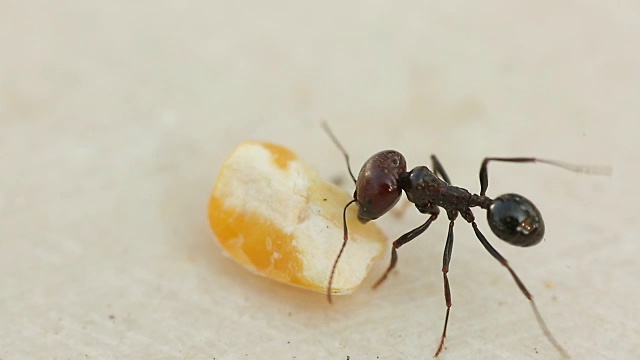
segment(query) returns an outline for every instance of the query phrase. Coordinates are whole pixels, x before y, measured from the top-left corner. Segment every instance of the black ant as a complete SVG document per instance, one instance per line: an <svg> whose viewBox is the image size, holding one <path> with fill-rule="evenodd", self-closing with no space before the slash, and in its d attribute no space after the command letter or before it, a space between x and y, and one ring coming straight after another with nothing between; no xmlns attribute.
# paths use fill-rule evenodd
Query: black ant
<svg viewBox="0 0 640 360"><path fill-rule="evenodd" d="M442 334L435 358L443 351L450 311L452 305L449 281L447 275L452 254L454 222L459 215L472 226L477 237L486 250L508 270L521 291L529 301L540 327L547 338L563 357L568 358L568 354L551 333L538 310L531 294L503 256L489 243L476 224L471 208L478 207L487 211L487 220L492 231L497 237L513 245L524 247L536 245L543 239L545 228L541 213L531 201L520 195L514 194L505 194L493 199L485 195L488 187L488 165L490 161L520 163L544 163L580 173L599 174L604 175L610 173L611 169L607 167L595 167L574 165L558 161L527 157L488 157L483 160L480 170L480 194L472 194L468 190L452 185L450 180L443 167L435 155L431 156L433 171L425 166L418 166L407 172L405 159L403 155L393 150L381 151L369 158L362 167L356 180L351 170L348 154L327 125L323 123L323 128L344 156L349 173L356 187L352 200L346 204L343 213L343 224L344 234L343 243L332 268L327 288L327 298L331 304L332 283L336 268L348 240L346 217L347 208L354 203L358 206L358 219L362 223L377 219L389 211L399 201L403 190L410 202L414 204L419 212L430 216L423 224L399 237L392 245L390 263L386 271L373 287L377 288L397 264L397 249L422 234L438 216L441 208L446 211L449 222L448 234L444 250L442 271L444 280L444 292L447 310Z"/></svg>

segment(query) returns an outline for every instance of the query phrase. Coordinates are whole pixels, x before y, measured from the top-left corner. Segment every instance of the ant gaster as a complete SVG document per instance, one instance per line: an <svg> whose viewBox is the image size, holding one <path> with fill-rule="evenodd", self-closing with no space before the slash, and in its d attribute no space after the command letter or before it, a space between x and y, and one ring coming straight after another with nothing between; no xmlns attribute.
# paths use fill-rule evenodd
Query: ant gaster
<svg viewBox="0 0 640 360"><path fill-rule="evenodd" d="M409 201L414 204L419 212L430 216L423 224L406 233L393 242L391 250L391 260L387 269L380 279L375 283L374 288L378 287L397 264L397 249L422 234L438 216L442 207L446 211L449 222L448 234L444 250L442 268L446 306L445 322L439 345L435 354L436 358L443 349L452 302L449 281L447 275L451 258L454 238L453 231L455 221L459 215L472 226L476 236L486 250L508 270L521 291L529 301L537 321L545 336L563 357L568 358L568 354L551 333L544 321L530 293L506 260L488 241L476 224L471 208L478 207L487 211L487 220L492 231L497 237L513 245L524 247L536 245L543 239L545 228L541 213L531 201L520 195L514 194L505 194L493 199L487 196L488 178L487 167L490 161L520 163L544 163L563 168L574 172L605 175L610 173L611 169L607 167L580 166L552 160L527 157L488 157L483 160L480 170L480 194L473 194L463 188L452 185L443 167L435 155L430 156L434 167L418 166L407 172L405 157L395 150L387 150L379 152L368 159L360 171L357 179L353 176L346 151L329 128L327 124L323 122L323 128L343 154L350 175L356 186L353 198L343 209L343 224L344 234L343 243L332 268L327 288L327 299L331 304L332 283L338 262L348 241L348 232L346 220L346 210L352 204L358 204L358 219L362 223L377 219L389 211L399 201L403 190Z"/></svg>

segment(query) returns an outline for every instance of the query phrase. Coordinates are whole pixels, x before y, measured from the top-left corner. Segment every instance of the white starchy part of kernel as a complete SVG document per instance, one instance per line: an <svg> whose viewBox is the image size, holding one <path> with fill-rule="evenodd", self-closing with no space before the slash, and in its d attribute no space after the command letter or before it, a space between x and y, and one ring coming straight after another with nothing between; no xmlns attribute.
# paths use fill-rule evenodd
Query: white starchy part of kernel
<svg viewBox="0 0 640 360"><path fill-rule="evenodd" d="M306 194L309 185L302 165L296 161L289 162L289 167L285 170L278 167L274 162L271 154L268 149L259 144L247 143L237 148L233 155L232 160L225 163L226 171L233 173L233 177L236 182L226 182L216 190L217 194L224 194L219 198L223 199L225 207L232 207L242 212L252 212L273 222L273 224L289 235L293 232L298 222L298 214L307 204Z"/></svg>
<svg viewBox="0 0 640 360"><path fill-rule="evenodd" d="M303 262L304 276L315 283L324 284L328 282L329 274L343 241L343 227L338 227L328 219L322 216L322 210L313 204L306 210L312 214L296 227L294 242L300 251ZM332 286L336 294L343 294L352 292L362 281L366 276L372 261L378 257L384 244L378 241L369 241L352 232L349 238L348 244L337 267Z"/></svg>

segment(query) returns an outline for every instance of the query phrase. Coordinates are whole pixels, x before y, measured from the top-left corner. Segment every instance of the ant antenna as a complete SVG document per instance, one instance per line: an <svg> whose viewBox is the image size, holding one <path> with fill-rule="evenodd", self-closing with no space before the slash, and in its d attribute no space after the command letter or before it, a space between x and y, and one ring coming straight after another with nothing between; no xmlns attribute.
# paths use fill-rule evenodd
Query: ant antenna
<svg viewBox="0 0 640 360"><path fill-rule="evenodd" d="M321 125L322 127L331 139L333 143L337 146L343 155L345 159L347 166L349 174L355 185L356 181L356 180L352 172L350 165L349 156L345 149L338 140L337 138L331 130L327 122L322 120ZM345 228L346 230L346 226L345 224Z"/></svg>
<svg viewBox="0 0 640 360"><path fill-rule="evenodd" d="M344 207L343 214L343 229L344 233L343 238L343 243L337 256L332 268L327 288L327 299L330 304L332 304L331 292L334 275L340 258L346 246L348 239L348 231L346 219L346 212L348 207L352 204L357 202L357 200L353 199Z"/></svg>

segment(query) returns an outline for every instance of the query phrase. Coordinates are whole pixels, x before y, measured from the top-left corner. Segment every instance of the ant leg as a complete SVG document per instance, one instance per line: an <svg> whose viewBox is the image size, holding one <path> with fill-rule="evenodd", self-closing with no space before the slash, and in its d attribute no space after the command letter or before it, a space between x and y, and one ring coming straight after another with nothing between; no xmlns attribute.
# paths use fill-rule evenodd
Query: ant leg
<svg viewBox="0 0 640 360"><path fill-rule="evenodd" d="M431 214L431 215L426 222L414 229L404 234L392 243L391 261L387 269L380 279L373 286L374 289L381 285L396 265L397 263L397 249L422 234L439 215L439 208L433 204L423 209L421 207L421 212Z"/></svg>
<svg viewBox="0 0 640 360"><path fill-rule="evenodd" d="M466 215L463 211L463 216L472 226L477 237L487 251L507 269L521 291L529 301L539 325L545 335L549 341L556 349L560 353L563 358L569 358L569 355L563 347L559 343L551 333L536 305L531 294L510 266L505 258L495 250L480 231L472 216L469 218L470 209Z"/></svg>
<svg viewBox="0 0 640 360"><path fill-rule="evenodd" d="M535 162L538 160L535 158L516 157L510 158L500 158L496 157L492 158L488 157L483 160L481 167L479 174L481 187L480 195L485 196L488 185L488 173L487 168L489 161L512 162L524 163L531 162Z"/></svg>
<svg viewBox="0 0 640 360"><path fill-rule="evenodd" d="M443 263L442 270L444 282L444 291L447 310L446 311L445 322L439 346L434 356L437 357L444 347L444 343L452 303L451 298L450 286L448 279L449 264L451 259L454 237L453 232L454 222L458 214L457 212L447 212L450 221L448 234L443 256Z"/></svg>
<svg viewBox="0 0 640 360"><path fill-rule="evenodd" d="M544 159L529 157L508 157L504 158L500 157L488 157L483 160L479 174L481 187L480 195L485 196L488 185L488 176L487 167L489 161L512 162L519 163L533 163L538 162L547 164L562 168L573 172L598 175L611 175L611 167L605 166L589 166L572 164L553 160Z"/></svg>
<svg viewBox="0 0 640 360"><path fill-rule="evenodd" d="M451 184L450 180L443 167L435 155L432 155L431 158L432 160L434 173L448 184Z"/></svg>

